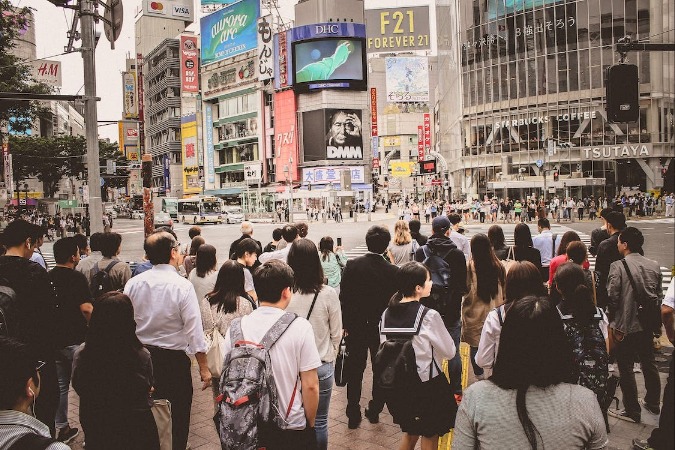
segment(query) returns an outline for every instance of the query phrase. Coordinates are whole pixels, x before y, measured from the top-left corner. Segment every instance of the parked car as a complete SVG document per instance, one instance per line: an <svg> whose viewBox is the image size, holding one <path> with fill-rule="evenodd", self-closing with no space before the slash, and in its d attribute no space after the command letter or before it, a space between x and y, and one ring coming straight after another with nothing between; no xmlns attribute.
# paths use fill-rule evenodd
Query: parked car
<svg viewBox="0 0 675 450"><path fill-rule="evenodd" d="M174 222L169 213L165 212L158 212L154 214L154 228L156 229L163 226L167 226L173 229Z"/></svg>
<svg viewBox="0 0 675 450"><path fill-rule="evenodd" d="M240 207L226 207L223 213L223 221L228 224L233 223L241 223L244 219L244 215Z"/></svg>

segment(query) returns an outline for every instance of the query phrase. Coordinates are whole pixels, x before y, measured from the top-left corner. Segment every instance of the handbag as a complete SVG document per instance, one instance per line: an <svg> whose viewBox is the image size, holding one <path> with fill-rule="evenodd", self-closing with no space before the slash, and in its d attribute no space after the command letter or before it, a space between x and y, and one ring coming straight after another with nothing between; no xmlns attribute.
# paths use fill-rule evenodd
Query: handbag
<svg viewBox="0 0 675 450"><path fill-rule="evenodd" d="M221 373L224 361L222 350L225 341L218 328L218 323L222 317L222 310L217 322L214 320L212 311L209 305L209 309L214 326L212 330L207 333L206 337L209 345L206 354L207 366L213 378L219 378Z"/></svg>
<svg viewBox="0 0 675 450"><path fill-rule="evenodd" d="M621 259L630 282L631 286L637 297L638 306L637 311L638 319L643 330L653 333L661 331L661 316L660 305L658 301L651 301L646 299L644 295L644 291L638 291L635 281L625 259Z"/></svg>
<svg viewBox="0 0 675 450"><path fill-rule="evenodd" d="M154 399L151 411L155 420L158 432L160 446L160 450L172 450L172 426L171 403L166 399Z"/></svg>
<svg viewBox="0 0 675 450"><path fill-rule="evenodd" d="M345 337L343 336L339 344L337 357L336 358L334 373L335 385L341 387L347 385L347 367L348 353L346 345Z"/></svg>
<svg viewBox="0 0 675 450"><path fill-rule="evenodd" d="M506 260L502 261L502 266L503 264L506 273L509 273L508 272L512 266L516 263L514 252L514 247L510 245Z"/></svg>

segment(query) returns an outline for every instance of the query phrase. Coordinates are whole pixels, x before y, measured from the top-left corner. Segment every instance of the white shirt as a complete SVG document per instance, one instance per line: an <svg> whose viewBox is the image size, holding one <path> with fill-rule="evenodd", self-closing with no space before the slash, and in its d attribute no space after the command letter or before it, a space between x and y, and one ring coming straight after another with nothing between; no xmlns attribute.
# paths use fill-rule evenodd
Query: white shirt
<svg viewBox="0 0 675 450"><path fill-rule="evenodd" d="M533 247L539 250L541 255L541 260L542 266L546 266L546 267L550 265L550 260L555 256L555 252L553 246L553 234L550 229L545 229L538 235L533 237ZM558 244L562 236L558 235L555 243L557 249Z"/></svg>
<svg viewBox="0 0 675 450"><path fill-rule="evenodd" d="M202 300L208 293L212 292L216 282L218 274L218 270L214 270L207 274L203 277L198 277L196 269L193 269L188 277L188 279L192 284L195 290L196 295L198 300Z"/></svg>
<svg viewBox="0 0 675 450"><path fill-rule="evenodd" d="M470 260L471 254L470 246L470 242L468 238L453 229L449 236L450 240L463 252L467 261Z"/></svg>
<svg viewBox="0 0 675 450"><path fill-rule="evenodd" d="M316 345L312 327L306 319L298 316L269 351L273 374L277 388L279 400L279 410L285 415L296 385L297 389L288 419L288 429L304 429L306 425L306 419L302 402L299 373L318 368L322 363ZM261 306L250 314L241 318L242 333L245 340L259 343L270 328L286 311L275 307ZM231 333L227 332L225 338L225 342L223 346L223 357L229 354L232 348Z"/></svg>
<svg viewBox="0 0 675 450"><path fill-rule="evenodd" d="M675 309L675 280L671 280L662 304L671 308Z"/></svg>
<svg viewBox="0 0 675 450"><path fill-rule="evenodd" d="M263 264L271 260L280 260L287 263L287 257L291 247L291 243L287 243L287 245L282 249L264 253L259 256L258 259Z"/></svg>
<svg viewBox="0 0 675 450"><path fill-rule="evenodd" d="M501 326L499 322L499 318L497 312L493 309L487 316L483 326L477 352L474 359L477 365L485 370L484 378L488 378L492 373L493 366L496 360L499 344L501 332ZM505 319L504 307L500 306L502 314L502 318Z"/></svg>
<svg viewBox="0 0 675 450"><path fill-rule="evenodd" d="M47 270L46 263L43 256L36 250L35 250L31 256L30 261L36 262L46 270L46 268Z"/></svg>
<svg viewBox="0 0 675 450"><path fill-rule="evenodd" d="M125 286L124 293L131 298L134 309L134 317L137 325L136 333L141 343L167 349L184 351L189 354L205 353L207 349L202 323L198 300L193 285L186 279L180 276L175 267L167 264L160 264L147 271L130 279Z"/></svg>

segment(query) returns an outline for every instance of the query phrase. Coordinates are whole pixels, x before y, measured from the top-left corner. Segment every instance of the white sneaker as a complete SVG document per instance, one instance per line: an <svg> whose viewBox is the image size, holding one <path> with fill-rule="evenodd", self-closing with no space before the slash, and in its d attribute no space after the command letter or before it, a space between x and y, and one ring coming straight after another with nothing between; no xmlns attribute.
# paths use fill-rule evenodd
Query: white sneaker
<svg viewBox="0 0 675 450"><path fill-rule="evenodd" d="M610 373L615 371L616 369L616 365L614 364L608 364L608 372L610 372Z"/></svg>
<svg viewBox="0 0 675 450"><path fill-rule="evenodd" d="M641 373L641 367L640 363L635 362L633 368L633 373Z"/></svg>

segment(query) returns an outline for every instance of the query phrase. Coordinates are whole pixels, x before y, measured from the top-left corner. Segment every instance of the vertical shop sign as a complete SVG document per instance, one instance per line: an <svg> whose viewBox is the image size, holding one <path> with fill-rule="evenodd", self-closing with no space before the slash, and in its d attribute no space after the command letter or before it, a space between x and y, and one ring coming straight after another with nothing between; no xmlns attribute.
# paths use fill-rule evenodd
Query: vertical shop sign
<svg viewBox="0 0 675 450"><path fill-rule="evenodd" d="M205 137L206 135L206 158L205 165L207 173L208 183L215 183L214 158L213 128L213 113L211 104L206 104Z"/></svg>
<svg viewBox="0 0 675 450"><path fill-rule="evenodd" d="M198 60L199 54L197 38L196 36L190 36L182 35L180 38L180 47L181 51L180 56L181 78L181 88L183 93L196 93L199 91L198 78Z"/></svg>
<svg viewBox="0 0 675 450"><path fill-rule="evenodd" d="M378 128L377 105L377 89L373 87L370 91L371 120L371 136L378 136Z"/></svg>
<svg viewBox="0 0 675 450"><path fill-rule="evenodd" d="M274 78L274 66L272 34L272 15L267 15L258 19L258 75L260 82Z"/></svg>
<svg viewBox="0 0 675 450"><path fill-rule="evenodd" d="M428 154L431 150L431 129L430 114L425 112L424 117L424 130L423 128L424 134L424 152ZM421 158L423 159L424 154Z"/></svg>
<svg viewBox="0 0 675 450"><path fill-rule="evenodd" d="M424 160L424 127L422 126L418 126L418 160L420 161Z"/></svg>

